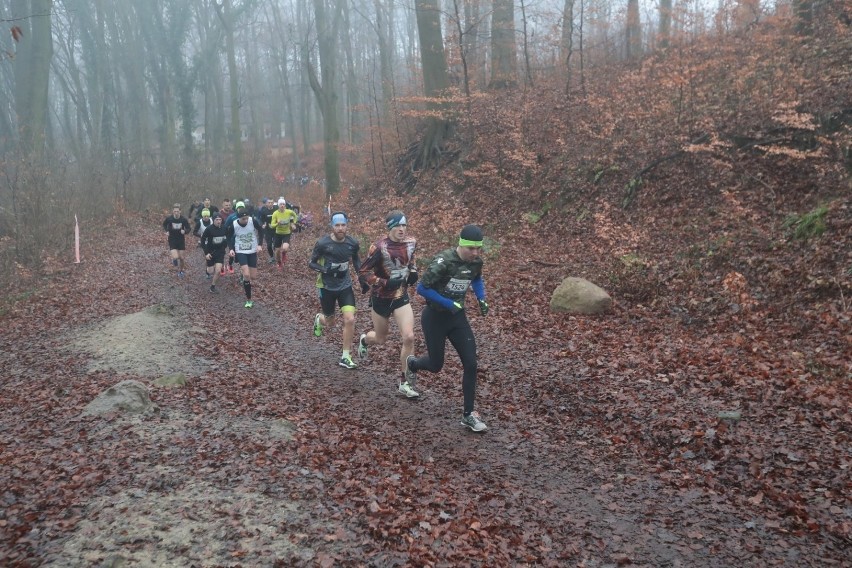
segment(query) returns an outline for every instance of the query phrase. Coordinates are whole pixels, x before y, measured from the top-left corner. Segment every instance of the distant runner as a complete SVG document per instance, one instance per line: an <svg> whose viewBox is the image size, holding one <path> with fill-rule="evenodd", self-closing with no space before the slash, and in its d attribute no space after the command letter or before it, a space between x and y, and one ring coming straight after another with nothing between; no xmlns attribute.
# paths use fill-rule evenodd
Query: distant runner
<svg viewBox="0 0 852 568"><path fill-rule="evenodd" d="M185 272L185 236L191 232L191 228L188 219L181 214L181 205L176 203L173 207L172 215L166 218L162 224L163 228L168 234L168 243L173 266L178 267L178 276L183 279Z"/></svg>

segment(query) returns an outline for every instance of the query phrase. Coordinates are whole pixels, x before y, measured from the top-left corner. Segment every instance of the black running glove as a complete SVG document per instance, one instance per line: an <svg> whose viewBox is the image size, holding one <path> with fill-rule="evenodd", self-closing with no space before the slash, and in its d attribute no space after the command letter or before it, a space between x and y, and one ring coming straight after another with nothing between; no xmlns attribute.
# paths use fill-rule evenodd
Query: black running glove
<svg viewBox="0 0 852 568"><path fill-rule="evenodd" d="M407 279L407 285L409 286L413 286L417 281L419 276L417 270L410 270Z"/></svg>
<svg viewBox="0 0 852 568"><path fill-rule="evenodd" d="M489 310L489 306L485 299L480 299L478 300L480 311L482 316L486 316L487 315Z"/></svg>
<svg viewBox="0 0 852 568"><path fill-rule="evenodd" d="M370 290L370 286L365 277L361 276L360 275L359 280L359 281L361 289L361 293L364 294L368 293Z"/></svg>

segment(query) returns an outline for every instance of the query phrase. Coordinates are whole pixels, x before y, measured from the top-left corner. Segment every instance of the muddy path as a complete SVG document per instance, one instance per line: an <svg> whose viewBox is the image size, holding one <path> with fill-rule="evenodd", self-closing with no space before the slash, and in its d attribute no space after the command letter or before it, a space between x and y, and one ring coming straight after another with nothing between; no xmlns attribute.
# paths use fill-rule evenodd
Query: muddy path
<svg viewBox="0 0 852 568"><path fill-rule="evenodd" d="M33 301L5 318L1 347L4 360L0 430L4 479L0 495L0 563L5 565L100 566L450 566L462 564L477 566L705 566L822 565L843 563L842 544L784 531L726 496L724 488L672 483L681 472L662 471L628 446L611 443L600 424L620 417L607 415L606 401L560 396L564 386L583 388L584 366L568 359L544 360L541 348L518 354L503 347L499 308L491 321L472 317L482 360L477 406L490 427L486 435L473 434L459 424L461 402L460 369L452 352L441 374L420 377L421 400L407 400L396 393L397 340L374 349L356 371L339 368L340 326L318 339L310 330L319 303L306 259L316 235L297 235L285 273L262 261L252 310L243 309L244 297L233 276L225 277L219 296L208 293L198 250L191 250L187 278L175 277L159 234L152 232L126 251L105 247L88 261L46 284ZM156 411L143 416L80 417L82 408L101 391L125 378L151 382L172 372L188 378L185 388L150 388ZM359 298L357 334L370 328L365 298Z"/></svg>

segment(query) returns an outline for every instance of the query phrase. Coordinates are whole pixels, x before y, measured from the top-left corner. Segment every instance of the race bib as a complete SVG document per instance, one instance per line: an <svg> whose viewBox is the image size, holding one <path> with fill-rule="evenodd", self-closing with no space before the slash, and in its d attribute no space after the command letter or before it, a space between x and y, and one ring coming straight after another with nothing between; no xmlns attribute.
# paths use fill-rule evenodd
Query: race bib
<svg viewBox="0 0 852 568"><path fill-rule="evenodd" d="M349 270L349 261L342 263L332 263L331 268L333 270L339 272L344 272Z"/></svg>
<svg viewBox="0 0 852 568"><path fill-rule="evenodd" d="M447 284L446 288L449 292L456 293L464 293L468 288L472 280L451 278Z"/></svg>
<svg viewBox="0 0 852 568"><path fill-rule="evenodd" d="M182 223L172 223L172 229L174 230L178 230L182 229L183 226Z"/></svg>
<svg viewBox="0 0 852 568"><path fill-rule="evenodd" d="M238 246L238 250L251 250L252 246L253 239L251 234L244 235L240 235Z"/></svg>
<svg viewBox="0 0 852 568"><path fill-rule="evenodd" d="M213 237L212 242L215 244L220 244L225 241L226 237L222 236L215 236L217 237Z"/></svg>

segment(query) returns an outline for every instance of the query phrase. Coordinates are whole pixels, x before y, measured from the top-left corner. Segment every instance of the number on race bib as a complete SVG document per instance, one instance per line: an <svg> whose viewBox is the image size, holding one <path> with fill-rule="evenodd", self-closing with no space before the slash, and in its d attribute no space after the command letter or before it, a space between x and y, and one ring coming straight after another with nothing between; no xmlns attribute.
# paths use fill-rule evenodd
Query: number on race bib
<svg viewBox="0 0 852 568"><path fill-rule="evenodd" d="M448 291L455 293L464 293L467 289L471 282L471 280L465 280L461 279L451 278L448 283L446 287Z"/></svg>

